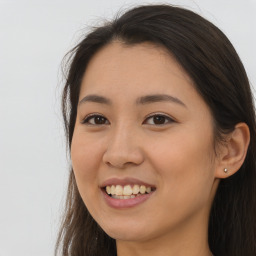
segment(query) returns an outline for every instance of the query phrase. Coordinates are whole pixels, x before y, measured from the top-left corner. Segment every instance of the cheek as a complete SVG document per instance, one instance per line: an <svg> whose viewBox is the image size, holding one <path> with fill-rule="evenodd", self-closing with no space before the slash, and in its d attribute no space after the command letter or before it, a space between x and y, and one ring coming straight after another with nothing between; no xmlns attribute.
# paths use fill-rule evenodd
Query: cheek
<svg viewBox="0 0 256 256"><path fill-rule="evenodd" d="M213 160L213 146L210 131L209 129L202 140L201 132L195 131L185 132L181 134L175 134L167 140L160 141L154 145L154 161L155 169L158 170L160 186L163 188L163 195L167 195L165 199L178 205L181 205L181 202L187 203L195 201L195 200L203 202L207 201L210 193L213 180L213 171L214 167Z"/></svg>
<svg viewBox="0 0 256 256"><path fill-rule="evenodd" d="M88 137L84 136L83 133L75 131L73 136L71 148L71 157L73 170L75 175L76 181L79 191L83 198L86 197L91 197L98 188L98 181L97 179L99 166L101 162L102 144L94 141L96 140L91 141Z"/></svg>

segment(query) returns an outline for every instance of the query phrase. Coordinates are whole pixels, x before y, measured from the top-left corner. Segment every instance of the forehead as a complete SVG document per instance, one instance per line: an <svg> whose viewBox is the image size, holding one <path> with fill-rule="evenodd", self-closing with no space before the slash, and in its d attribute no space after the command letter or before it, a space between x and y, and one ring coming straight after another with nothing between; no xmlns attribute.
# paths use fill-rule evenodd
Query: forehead
<svg viewBox="0 0 256 256"><path fill-rule="evenodd" d="M162 47L149 43L144 43L132 45L128 45L119 41L114 41L101 49L93 56L88 65L82 80L80 95L80 99L88 94L95 94L106 95L110 98L116 98L124 95L126 99L132 99L132 97L139 97L152 94L164 94L168 93L175 97L179 98L184 102L193 100L203 102L202 98L196 91L192 81L188 75L167 50Z"/></svg>
<svg viewBox="0 0 256 256"><path fill-rule="evenodd" d="M180 79L182 79L191 84L193 83L190 78L178 63L172 58L170 53L162 47L157 46L150 43L144 43L132 45L128 45L118 41L114 41L101 49L93 56L88 65L82 80L82 86L86 87L93 86L94 88L98 86L107 86L109 81L122 84L130 83L145 82L149 83L149 79L156 75L155 79L159 79L159 85L161 81L168 73L174 77L175 76Z"/></svg>

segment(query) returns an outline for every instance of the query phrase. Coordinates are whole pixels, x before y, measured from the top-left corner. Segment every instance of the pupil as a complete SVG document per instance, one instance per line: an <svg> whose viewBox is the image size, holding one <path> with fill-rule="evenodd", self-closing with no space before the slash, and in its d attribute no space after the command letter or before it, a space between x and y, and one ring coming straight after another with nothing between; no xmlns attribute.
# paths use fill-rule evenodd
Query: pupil
<svg viewBox="0 0 256 256"><path fill-rule="evenodd" d="M154 123L157 124L164 124L165 122L165 117L161 116L155 116L154 119Z"/></svg>
<svg viewBox="0 0 256 256"><path fill-rule="evenodd" d="M95 117L95 123L98 124L104 124L105 122L105 118L100 116L96 116L98 117Z"/></svg>

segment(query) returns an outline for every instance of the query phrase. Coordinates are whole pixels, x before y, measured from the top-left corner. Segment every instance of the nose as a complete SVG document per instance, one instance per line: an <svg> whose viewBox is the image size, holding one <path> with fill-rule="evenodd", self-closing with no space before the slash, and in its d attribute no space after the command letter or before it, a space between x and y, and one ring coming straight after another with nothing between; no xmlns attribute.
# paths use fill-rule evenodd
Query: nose
<svg viewBox="0 0 256 256"><path fill-rule="evenodd" d="M144 157L141 142L140 135L133 130L127 127L122 126L112 131L108 139L107 144L107 148L103 156L103 162L108 165L115 168L121 169L125 169L126 167L134 165L135 166L140 165L144 161Z"/></svg>

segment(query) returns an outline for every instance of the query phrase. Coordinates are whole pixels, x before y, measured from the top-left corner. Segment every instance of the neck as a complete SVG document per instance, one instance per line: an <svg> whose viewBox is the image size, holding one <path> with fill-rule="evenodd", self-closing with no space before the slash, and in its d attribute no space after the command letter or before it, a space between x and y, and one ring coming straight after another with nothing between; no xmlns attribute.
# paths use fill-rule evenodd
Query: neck
<svg viewBox="0 0 256 256"><path fill-rule="evenodd" d="M145 239L141 241L126 241L118 240L116 241L117 249L117 255L120 256L145 256L143 255L152 256L212 256L212 252L211 254L208 243L208 221L205 221L204 225L198 225L197 221L189 225L188 227L188 223L181 225L171 232L167 234L158 236L154 238L149 239ZM202 218L198 221L202 224Z"/></svg>
<svg viewBox="0 0 256 256"><path fill-rule="evenodd" d="M177 237L172 240L165 241L163 238L161 241L157 241L137 242L117 241L117 255L120 256L145 256L143 255L152 256L208 256L212 256L207 241L196 241L192 239L185 241L182 239L178 241Z"/></svg>

